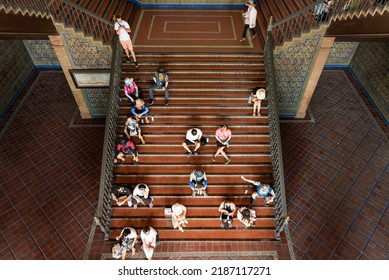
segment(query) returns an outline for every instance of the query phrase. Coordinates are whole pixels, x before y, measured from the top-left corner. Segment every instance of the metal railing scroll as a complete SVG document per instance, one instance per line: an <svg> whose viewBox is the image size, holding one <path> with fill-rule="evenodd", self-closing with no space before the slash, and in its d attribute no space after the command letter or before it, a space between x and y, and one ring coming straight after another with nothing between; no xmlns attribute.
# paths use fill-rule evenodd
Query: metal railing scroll
<svg viewBox="0 0 389 280"><path fill-rule="evenodd" d="M272 33L268 30L264 51L265 63L266 87L267 94L269 127L270 145L270 152L273 174L273 185L276 196L274 201L276 232L276 239L279 240L281 233L286 225L285 222L290 220L286 219L287 215L286 202L285 188L283 164L280 126L279 122L278 101L276 86L273 52L274 46L274 41L272 37Z"/></svg>
<svg viewBox="0 0 389 280"><path fill-rule="evenodd" d="M110 81L110 94L108 104L108 109L106 119L104 141L102 161L99 198L95 220L100 226L101 230L105 233L105 240L109 239L109 229L112 206L111 191L113 183L113 178L114 160L116 139L117 135L116 131L117 125L117 113L119 105L119 94L121 71L121 66L122 50L118 38L115 38L112 43L112 63Z"/></svg>

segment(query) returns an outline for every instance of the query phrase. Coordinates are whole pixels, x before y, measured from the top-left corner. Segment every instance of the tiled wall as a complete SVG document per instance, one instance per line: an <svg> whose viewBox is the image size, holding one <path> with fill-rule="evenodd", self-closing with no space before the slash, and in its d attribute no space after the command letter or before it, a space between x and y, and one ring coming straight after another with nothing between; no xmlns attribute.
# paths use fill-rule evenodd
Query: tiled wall
<svg viewBox="0 0 389 280"><path fill-rule="evenodd" d="M326 66L343 66L347 67L351 61L352 58L357 48L359 43L357 42L335 42L333 47L328 57L326 62Z"/></svg>
<svg viewBox="0 0 389 280"><path fill-rule="evenodd" d="M313 63L313 58L318 51L319 43L322 37L319 33L293 45L288 47L286 47L274 52L274 62L276 74L277 86L277 90L279 94L279 110L280 114L294 115L297 110L301 96L304 90L306 82L309 77L309 72Z"/></svg>
<svg viewBox="0 0 389 280"><path fill-rule="evenodd" d="M389 125L389 74L388 70L389 60L389 42L361 42L358 47L350 63L350 67L368 93L370 101L371 100L386 122Z"/></svg>
<svg viewBox="0 0 389 280"><path fill-rule="evenodd" d="M91 43L76 35L68 32L63 32L62 35L66 46L74 69L107 69L111 68L112 52L99 47L91 45ZM101 116L106 114L109 92L109 88L102 88L98 89L82 89L83 93L88 104L90 114L95 117Z"/></svg>
<svg viewBox="0 0 389 280"><path fill-rule="evenodd" d="M33 69L34 68L34 64L29 55L22 41L10 40L0 40L0 112L0 116L3 114L16 96L19 90Z"/></svg>
<svg viewBox="0 0 389 280"><path fill-rule="evenodd" d="M49 40L24 40L23 42L30 56L33 61L35 66L49 66L51 65L58 66L60 65L56 55L53 49Z"/></svg>

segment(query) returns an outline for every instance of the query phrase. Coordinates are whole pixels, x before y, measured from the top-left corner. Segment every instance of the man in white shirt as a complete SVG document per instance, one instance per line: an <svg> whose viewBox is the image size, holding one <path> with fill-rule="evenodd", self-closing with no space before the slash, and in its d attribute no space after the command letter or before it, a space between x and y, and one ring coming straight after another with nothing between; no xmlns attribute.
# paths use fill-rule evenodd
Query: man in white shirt
<svg viewBox="0 0 389 280"><path fill-rule="evenodd" d="M119 37L119 40L127 56L127 63L131 62L130 61L130 57L129 52L131 52L131 56L133 57L134 61L135 67L138 68L138 63L137 63L135 54L133 49L133 45L130 37L131 29L128 23L122 19L120 15L116 15L116 22L114 26L114 28Z"/></svg>
<svg viewBox="0 0 389 280"><path fill-rule="evenodd" d="M135 186L133 193L133 198L138 202L136 203L141 203L144 205L145 205L145 201L148 203L150 208L154 207L153 206L153 199L150 197L149 192L150 192L149 188L146 184L142 183L139 184ZM134 203L134 208L136 208L135 204Z"/></svg>
<svg viewBox="0 0 389 280"><path fill-rule="evenodd" d="M247 12L243 14L243 16L245 19L245 23L241 41L245 41L246 39L246 34L248 29L250 29L252 36L253 40L256 36L255 30L257 15L257 11L255 8L255 6L254 1L249 1L244 4L249 7L248 8Z"/></svg>
<svg viewBox="0 0 389 280"><path fill-rule="evenodd" d="M158 233L154 228L147 226L146 227L142 229L140 236L142 241L142 247L147 259L151 261L153 254L155 248L158 244L159 240L158 235Z"/></svg>
<svg viewBox="0 0 389 280"><path fill-rule="evenodd" d="M202 131L198 128L193 128L188 130L187 131L186 135L186 139L182 144L182 145L185 149L188 152L186 153L188 157L192 155L192 152L194 155L198 155L200 153L197 151L200 147L201 146L205 146L209 139L207 138L201 137L203 136ZM188 146L189 145L193 145L195 146L193 152L191 150Z"/></svg>

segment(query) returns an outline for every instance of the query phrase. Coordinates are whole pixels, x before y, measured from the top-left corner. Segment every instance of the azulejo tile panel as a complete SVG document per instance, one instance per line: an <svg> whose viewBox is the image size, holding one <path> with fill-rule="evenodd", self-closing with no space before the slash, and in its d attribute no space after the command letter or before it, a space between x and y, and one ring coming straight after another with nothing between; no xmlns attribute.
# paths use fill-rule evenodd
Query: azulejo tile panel
<svg viewBox="0 0 389 280"><path fill-rule="evenodd" d="M74 68L79 69L106 69L111 67L112 53L105 50L100 49L81 39L73 36L69 33L63 32L62 34L70 56ZM83 89L82 91L88 104L89 110L92 116L97 116L105 115L107 106L109 89L105 88L101 89L96 88L94 89Z"/></svg>
<svg viewBox="0 0 389 280"><path fill-rule="evenodd" d="M299 101L304 89L304 85L309 76L308 76L311 65L313 62L313 57L318 50L318 46L321 38L321 34L317 34L300 42L274 53L274 62L276 74L277 88L279 95L279 108L281 114L287 114L296 113Z"/></svg>
<svg viewBox="0 0 389 280"><path fill-rule="evenodd" d="M6 108L10 104L25 80L33 69L34 66L24 45L22 41L18 40L0 40L0 86L0 115L5 112Z"/></svg>
<svg viewBox="0 0 389 280"><path fill-rule="evenodd" d="M350 62L357 48L359 43L357 42L335 42L333 47L327 59L326 64L327 65L349 65Z"/></svg>
<svg viewBox="0 0 389 280"><path fill-rule="evenodd" d="M80 69L89 69L110 68L111 64L111 59L112 55L109 51L99 49L95 46L91 46L88 42L82 41L80 38L72 37L71 34L64 32L62 35L69 52L72 62L75 68Z"/></svg>
<svg viewBox="0 0 389 280"><path fill-rule="evenodd" d="M60 65L55 52L51 45L51 44L49 40L24 40L23 42L35 66L44 65Z"/></svg>
<svg viewBox="0 0 389 280"><path fill-rule="evenodd" d="M89 108L91 115L96 117L97 116L106 115L108 101L109 93L109 88L95 88L91 89L82 89L83 93L86 98Z"/></svg>
<svg viewBox="0 0 389 280"><path fill-rule="evenodd" d="M386 122L389 125L389 76L388 72L389 58L388 54L389 46L389 42L361 42L358 47L350 64L351 68L360 81L379 112Z"/></svg>

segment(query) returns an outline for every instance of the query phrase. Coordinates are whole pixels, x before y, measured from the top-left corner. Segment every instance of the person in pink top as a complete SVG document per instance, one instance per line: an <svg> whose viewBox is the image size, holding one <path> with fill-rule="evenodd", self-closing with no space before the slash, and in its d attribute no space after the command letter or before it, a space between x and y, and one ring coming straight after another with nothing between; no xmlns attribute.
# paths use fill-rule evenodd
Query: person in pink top
<svg viewBox="0 0 389 280"><path fill-rule="evenodd" d="M231 139L232 135L231 131L226 124L222 125L221 126L221 127L216 130L215 134L217 149L216 153L212 156L214 162L219 154L222 154L223 156L226 160L225 164L229 164L231 160L227 155L224 149L229 147L229 142Z"/></svg>

